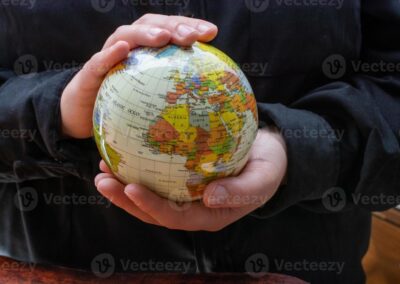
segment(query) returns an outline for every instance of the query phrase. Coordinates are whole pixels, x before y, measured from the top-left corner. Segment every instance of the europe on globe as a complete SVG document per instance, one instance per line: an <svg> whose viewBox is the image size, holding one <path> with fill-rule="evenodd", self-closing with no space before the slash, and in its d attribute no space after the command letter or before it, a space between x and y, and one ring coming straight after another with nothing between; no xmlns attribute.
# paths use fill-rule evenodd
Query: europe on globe
<svg viewBox="0 0 400 284"><path fill-rule="evenodd" d="M158 48L141 47L133 50L125 61L113 68L106 77L99 91L93 114L94 137L101 156L118 179L125 184L135 183L143 185L161 196L174 201L185 202L200 199L207 185L214 180L239 174L247 163L250 150L257 134L258 126L257 106L251 86L240 68L223 52L209 45L197 42L192 47L179 47L174 45Z"/></svg>

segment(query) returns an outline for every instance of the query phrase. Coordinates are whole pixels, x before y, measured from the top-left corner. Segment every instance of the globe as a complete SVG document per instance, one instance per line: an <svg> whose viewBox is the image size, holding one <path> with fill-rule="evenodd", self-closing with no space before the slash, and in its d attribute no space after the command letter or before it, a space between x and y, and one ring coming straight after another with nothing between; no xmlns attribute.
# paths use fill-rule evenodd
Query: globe
<svg viewBox="0 0 400 284"><path fill-rule="evenodd" d="M250 150L258 131L258 118L256 101L251 87L243 72L226 54L210 45L196 42L193 46L185 48L171 45L161 48L137 48L130 53L127 59L113 68L105 78L98 93L93 116L93 130L96 143L101 156L116 177L124 184L134 183L144 185L159 195L170 200L181 202L193 201L201 198L208 184L217 179L238 175L247 163Z"/></svg>

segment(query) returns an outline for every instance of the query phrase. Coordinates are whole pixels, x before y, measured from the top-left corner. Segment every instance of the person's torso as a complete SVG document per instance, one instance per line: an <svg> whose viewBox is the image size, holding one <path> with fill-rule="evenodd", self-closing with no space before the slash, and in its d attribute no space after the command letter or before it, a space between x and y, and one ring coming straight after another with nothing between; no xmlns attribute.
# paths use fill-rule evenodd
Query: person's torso
<svg viewBox="0 0 400 284"><path fill-rule="evenodd" d="M146 13L160 13L170 15L186 15L211 21L219 27L219 36L211 43L232 57L243 70L249 79L259 102L281 103L288 104L308 91L329 81L322 67L324 60L331 55L339 54L346 58L359 58L361 42L360 5L358 1L316 1L325 4L313 5L314 1L277 1L205 0L105 1L101 0L83 1L58 1L42 0L35 2L33 7L21 5L0 6L0 68L19 72L42 71L75 67L86 61L96 52L100 50L107 37L120 25L130 24ZM184 265L190 264L190 269L171 272L226 271L246 271L254 256L264 254L269 256L271 271L277 271L276 265L283 261L305 258L321 262L321 256L328 262L341 262L340 257L346 255L355 262L361 258L362 250L350 250L358 231L365 231L363 237L368 235L368 214L359 212L345 212L335 215L318 215L299 208L292 208L271 218L263 220L248 216L218 233L198 232L194 233L173 231L144 224L115 207L109 207L106 201L99 196L93 185L71 177L58 180L27 182L17 186L5 184L0 192L1 211L10 213L0 219L0 228L7 228L8 234L0 235L0 254L8 254L41 262L56 262L88 268L98 256L111 255L121 271L126 263L140 264L155 261L180 265L177 269L184 269ZM22 211L5 201L14 199L17 188L40 188L40 198L35 210ZM98 202L96 206L71 202L60 204L55 202L54 196L74 196L94 196ZM347 273L361 273L361 267L356 263L347 263ZM299 275L312 275L311 271L288 271L282 270L277 272ZM324 275L332 280L339 276L332 271ZM352 226L352 220L360 223L359 227ZM361 236L359 242L363 243L369 241ZM342 240L339 245L332 235Z"/></svg>
<svg viewBox="0 0 400 284"><path fill-rule="evenodd" d="M0 6L0 68L17 69L17 72L40 71L52 69L64 69L77 66L88 60L94 53L100 50L108 36L112 34L118 26L130 24L146 13L159 13L169 15L184 15L208 20L219 26L219 34L212 44L221 49L234 59L247 75L254 89L258 102L276 102L288 104L303 95L308 91L319 86L330 79L326 75L323 64L328 57L336 54L348 58L359 58L361 44L360 1L277 1L242 0L238 1L224 0L166 0L116 1L94 0L92 1L36 1L33 7L20 5Z"/></svg>

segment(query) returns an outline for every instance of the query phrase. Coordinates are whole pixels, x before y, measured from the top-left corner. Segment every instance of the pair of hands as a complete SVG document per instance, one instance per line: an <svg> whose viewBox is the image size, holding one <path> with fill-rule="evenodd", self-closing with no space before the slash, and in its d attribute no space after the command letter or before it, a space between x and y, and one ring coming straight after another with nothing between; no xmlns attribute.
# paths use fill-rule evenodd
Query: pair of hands
<svg viewBox="0 0 400 284"><path fill-rule="evenodd" d="M110 170L102 160L99 167L104 173L98 175L95 179L95 184L100 193L117 206L144 222L172 229L191 231L218 231L248 214L264 204L275 194L286 173L287 163L286 145L282 137L275 129L261 129L258 134L250 153L249 162L238 177L231 177L213 182L207 188L202 202L189 203L181 206L158 196L151 191L138 184L123 185L115 178ZM62 129L65 136L80 139L92 137L92 115L97 93L105 76L112 67L127 57L128 53L133 49L139 46L162 47L169 43L185 46L191 45L196 41L208 42L216 37L218 30L216 26L206 21L184 17L147 14L131 25L121 26L108 38L101 51L95 54L76 75L66 87L61 98L61 109Z"/></svg>

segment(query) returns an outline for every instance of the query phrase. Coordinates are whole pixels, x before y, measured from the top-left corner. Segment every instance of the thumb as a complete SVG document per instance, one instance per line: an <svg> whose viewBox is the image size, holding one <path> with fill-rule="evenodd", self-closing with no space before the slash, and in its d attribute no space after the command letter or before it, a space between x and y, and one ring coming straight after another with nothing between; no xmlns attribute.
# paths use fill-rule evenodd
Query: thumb
<svg viewBox="0 0 400 284"><path fill-rule="evenodd" d="M86 90L96 89L97 90L100 86L105 76L109 71L113 67L127 57L129 52L129 44L124 41L119 41L110 47L99 52L93 55L89 61L84 65L81 71L78 76L84 82L81 86L85 86Z"/></svg>
<svg viewBox="0 0 400 284"><path fill-rule="evenodd" d="M255 161L248 164L241 174L238 176L219 180L212 183L206 189L203 199L204 204L208 207L215 208L235 208L253 205L255 209L266 203L276 191L279 185L279 182L274 182L268 172L268 169L262 161Z"/></svg>

